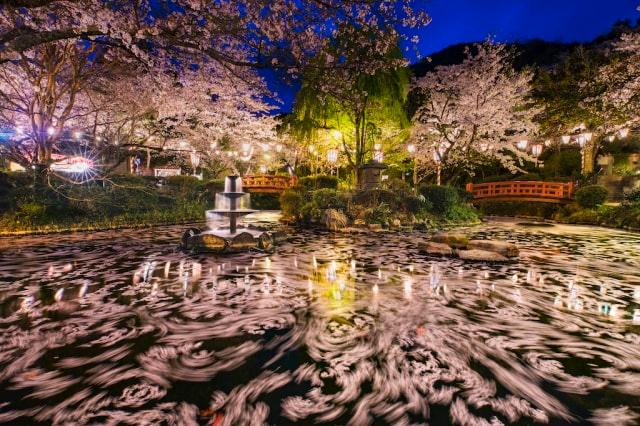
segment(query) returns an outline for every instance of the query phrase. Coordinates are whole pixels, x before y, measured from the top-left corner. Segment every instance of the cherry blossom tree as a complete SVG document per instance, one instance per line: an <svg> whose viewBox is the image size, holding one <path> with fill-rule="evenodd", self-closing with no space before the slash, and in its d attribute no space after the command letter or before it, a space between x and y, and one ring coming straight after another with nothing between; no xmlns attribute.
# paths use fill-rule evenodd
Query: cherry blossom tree
<svg viewBox="0 0 640 426"><path fill-rule="evenodd" d="M526 107L532 75L529 71L516 72L511 65L512 53L507 46L489 41L467 49L463 63L440 67L413 82L413 89L422 98L412 120L411 149L412 155L417 163L417 172L422 175L441 166L455 170L472 172L479 161L488 158L496 158L512 172L516 172L526 159L533 160L530 156L516 148L514 142L534 134L536 127L532 121L536 110ZM417 183L422 179L414 177Z"/></svg>
<svg viewBox="0 0 640 426"><path fill-rule="evenodd" d="M603 93L596 98L587 99L587 105L601 115L608 124L608 128L602 130L611 131L618 130L625 127L629 127L640 124L640 32L630 32L622 35L613 45L613 51L610 62L600 67L596 81L604 86Z"/></svg>
<svg viewBox="0 0 640 426"><path fill-rule="evenodd" d="M167 58L183 60L187 63L202 63L211 60L221 64L260 67L283 67L295 72L327 47L337 28L345 26L371 28L375 39L396 39L403 34L403 29L414 29L428 23L430 19L414 0L313 0L309 1L287 0L268 1L260 0L223 0L217 1L195 0L116 0L112 1L92 0L10 0L4 2L0 12L0 40L3 44L0 54L0 62L16 59L19 54L34 47L59 40L85 40L119 48L129 53L131 57L153 63L170 63ZM359 44L368 43L368 37L360 35Z"/></svg>

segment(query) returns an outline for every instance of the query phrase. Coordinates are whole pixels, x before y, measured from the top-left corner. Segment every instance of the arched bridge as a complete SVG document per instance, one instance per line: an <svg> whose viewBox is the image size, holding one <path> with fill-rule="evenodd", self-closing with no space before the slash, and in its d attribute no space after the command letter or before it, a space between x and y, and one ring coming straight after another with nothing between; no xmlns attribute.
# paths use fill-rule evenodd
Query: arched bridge
<svg viewBox="0 0 640 426"><path fill-rule="evenodd" d="M276 193L281 192L295 186L297 183L297 176L258 175L247 175L242 177L243 189L246 191L255 193L259 192L264 193Z"/></svg>
<svg viewBox="0 0 640 426"><path fill-rule="evenodd" d="M568 203L573 199L574 185L572 182L565 183L559 182L527 181L504 181L500 182L492 182L475 184L470 183L466 185L466 190L474 195L474 202L491 201L498 201L527 202Z"/></svg>

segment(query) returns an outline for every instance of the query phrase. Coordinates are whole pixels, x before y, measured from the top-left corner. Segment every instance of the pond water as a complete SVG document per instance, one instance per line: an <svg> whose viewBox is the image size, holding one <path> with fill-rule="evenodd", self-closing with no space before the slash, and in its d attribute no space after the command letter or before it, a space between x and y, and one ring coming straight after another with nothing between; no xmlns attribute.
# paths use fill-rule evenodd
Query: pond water
<svg viewBox="0 0 640 426"><path fill-rule="evenodd" d="M251 253L231 256L189 255L175 250L184 226L138 230L0 239L0 422L15 424L317 424L547 424L638 424L640 420L640 235L606 229L562 226L542 227L493 222L466 230L473 235L517 241L522 253L519 263L496 266L430 258L420 253L416 244L426 236L418 232L351 235L297 232L273 254Z"/></svg>

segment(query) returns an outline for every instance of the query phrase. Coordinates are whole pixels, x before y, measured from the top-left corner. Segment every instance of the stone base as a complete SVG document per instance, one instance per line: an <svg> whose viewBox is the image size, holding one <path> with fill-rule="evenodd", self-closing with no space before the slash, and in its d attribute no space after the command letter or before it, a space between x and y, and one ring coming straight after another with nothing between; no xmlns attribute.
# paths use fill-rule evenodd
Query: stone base
<svg viewBox="0 0 640 426"><path fill-rule="evenodd" d="M181 249L199 253L233 253L252 250L257 250L268 251L274 248L276 241L281 241L285 240L284 234L280 232L240 232L234 235L218 235L209 231L201 232L195 228L189 228L183 235L181 242Z"/></svg>

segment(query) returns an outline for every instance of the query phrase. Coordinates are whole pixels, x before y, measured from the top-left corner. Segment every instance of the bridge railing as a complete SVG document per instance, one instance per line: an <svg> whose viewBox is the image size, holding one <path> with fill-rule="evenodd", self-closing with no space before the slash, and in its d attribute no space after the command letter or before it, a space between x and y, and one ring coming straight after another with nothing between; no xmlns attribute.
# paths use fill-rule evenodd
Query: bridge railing
<svg viewBox="0 0 640 426"><path fill-rule="evenodd" d="M265 175L246 175L242 177L243 189L252 192L280 192L290 188L297 184L297 176Z"/></svg>
<svg viewBox="0 0 640 426"><path fill-rule="evenodd" d="M527 181L503 181L501 182L492 182L476 184L470 183L466 185L466 190L473 194L475 200L492 199L513 199L514 201L523 200L558 202L564 202L569 201L573 198L574 186L572 182L563 183L559 182Z"/></svg>

